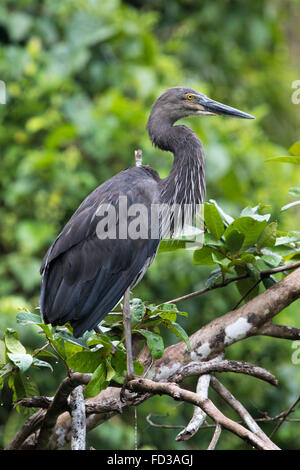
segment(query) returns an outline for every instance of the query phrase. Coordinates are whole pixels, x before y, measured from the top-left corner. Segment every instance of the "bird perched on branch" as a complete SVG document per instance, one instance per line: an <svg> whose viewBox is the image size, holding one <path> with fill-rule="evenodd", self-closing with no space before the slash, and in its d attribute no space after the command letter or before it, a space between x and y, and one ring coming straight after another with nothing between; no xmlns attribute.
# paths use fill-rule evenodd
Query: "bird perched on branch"
<svg viewBox="0 0 300 470"><path fill-rule="evenodd" d="M147 129L151 140L155 146L162 150L172 152L174 156L173 167L168 177L161 179L156 171L148 166L139 165L122 171L95 189L81 204L46 253L41 269L42 279L40 302L40 308L44 321L53 325L62 325L69 322L73 328L74 337L79 337L86 331L96 328L99 323L119 302L124 295L123 312L127 354L127 376L133 376L131 345L130 312L130 289L139 282L154 259L161 239L164 234L162 228L163 211L158 210L157 225L153 224L153 208L177 205L181 207L188 206L193 215L197 205L204 202L206 185L204 156L201 141L191 129L183 125L173 125L180 119L191 116L214 115L219 114L234 117L252 119L251 115L212 100L192 89L184 87L175 87L167 90L154 103L147 125ZM174 232L174 218L171 222L171 232Z"/></svg>

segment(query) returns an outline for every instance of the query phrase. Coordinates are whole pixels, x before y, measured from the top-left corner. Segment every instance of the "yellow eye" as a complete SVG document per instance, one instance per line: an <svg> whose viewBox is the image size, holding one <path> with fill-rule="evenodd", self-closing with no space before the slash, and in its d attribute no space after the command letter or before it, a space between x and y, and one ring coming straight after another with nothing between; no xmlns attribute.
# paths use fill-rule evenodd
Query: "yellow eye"
<svg viewBox="0 0 300 470"><path fill-rule="evenodd" d="M195 96L191 94L187 94L187 98L188 100L192 100L194 97Z"/></svg>

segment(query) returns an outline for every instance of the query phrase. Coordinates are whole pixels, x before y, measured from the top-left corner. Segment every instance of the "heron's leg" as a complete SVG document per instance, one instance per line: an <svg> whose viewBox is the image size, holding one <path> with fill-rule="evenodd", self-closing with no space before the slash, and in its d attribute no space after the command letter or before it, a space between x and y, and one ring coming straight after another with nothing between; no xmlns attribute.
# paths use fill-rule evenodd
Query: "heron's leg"
<svg viewBox="0 0 300 470"><path fill-rule="evenodd" d="M134 377L133 357L132 354L132 346L131 323L130 300L130 288L127 288L124 294L123 303L123 321L125 337L126 352L127 360L127 372L126 381L127 381Z"/></svg>

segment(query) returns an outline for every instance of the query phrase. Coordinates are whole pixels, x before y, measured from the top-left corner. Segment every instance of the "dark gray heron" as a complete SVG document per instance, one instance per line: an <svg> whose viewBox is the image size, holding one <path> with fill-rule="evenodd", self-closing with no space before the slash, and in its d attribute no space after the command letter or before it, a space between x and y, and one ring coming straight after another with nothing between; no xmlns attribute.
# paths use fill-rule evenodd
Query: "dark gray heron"
<svg viewBox="0 0 300 470"><path fill-rule="evenodd" d="M183 125L173 125L179 119L191 116L212 115L223 115L241 118L252 119L251 115L212 100L192 89L184 87L175 87L167 90L154 103L147 125L147 129L152 143L161 150L173 152L174 158L173 167L168 177L161 179L156 171L148 166L135 166L122 171L95 189L81 204L46 253L41 269L42 279L40 302L40 310L45 323L50 323L54 326L70 322L75 337L80 337L85 331L95 329L100 322L119 302L123 298L123 313L127 360L127 377L134 377L131 346L130 303L130 289L138 283L154 259L163 234L159 223L159 230L153 235L149 228L150 208L154 206L190 205L193 213L196 206L204 201L206 187L204 154L201 141L191 129ZM134 214L130 214L130 208L134 205L146 208L148 212L140 219L137 231L144 236L129 236L129 225L135 221ZM112 208L120 210L124 198L127 205L127 219L121 223L120 213L105 219ZM102 230L98 230L102 223Z"/></svg>

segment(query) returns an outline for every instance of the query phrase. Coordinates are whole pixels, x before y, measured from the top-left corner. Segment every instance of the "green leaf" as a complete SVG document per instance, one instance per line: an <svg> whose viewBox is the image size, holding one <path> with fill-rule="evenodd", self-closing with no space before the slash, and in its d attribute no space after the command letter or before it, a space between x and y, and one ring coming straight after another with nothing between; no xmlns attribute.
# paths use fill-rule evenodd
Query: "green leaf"
<svg viewBox="0 0 300 470"><path fill-rule="evenodd" d="M88 338L89 337L91 333L89 332L87 332L84 336L80 338L76 338L69 333L65 331L58 331L60 332L55 332L54 337L55 339L60 338L67 342L69 342L75 345L81 346L82 347L86 349L88 349L87 343L86 342L86 338Z"/></svg>
<svg viewBox="0 0 300 470"><path fill-rule="evenodd" d="M165 320L172 321L176 321L177 317L177 312L172 311L162 312L159 315L159 317Z"/></svg>
<svg viewBox="0 0 300 470"><path fill-rule="evenodd" d="M43 324L43 322L40 316L41 315L34 314L28 311L22 311L18 313L16 318L18 323L22 325L29 324Z"/></svg>
<svg viewBox="0 0 300 470"><path fill-rule="evenodd" d="M146 312L146 307L142 300L135 298L137 299L132 299L130 302L131 316L131 321L133 326L134 326L140 322L143 318Z"/></svg>
<svg viewBox="0 0 300 470"><path fill-rule="evenodd" d="M116 374L116 372L113 368L111 364L108 360L105 360L106 368L107 371L106 376L106 381L109 383Z"/></svg>
<svg viewBox="0 0 300 470"><path fill-rule="evenodd" d="M215 264L214 259L213 261L212 255L213 251L212 248L205 246L198 250L195 250L193 256L193 263L197 265L211 265Z"/></svg>
<svg viewBox="0 0 300 470"><path fill-rule="evenodd" d="M189 338L188 336L184 329L181 326L181 325L175 322L171 322L166 325L168 329L172 332L178 337L186 343L188 351L191 351Z"/></svg>
<svg viewBox="0 0 300 470"><path fill-rule="evenodd" d="M211 199L210 198L209 203L210 203L214 204L218 211L223 221L226 226L230 225L234 220L233 218L222 210L215 200Z"/></svg>
<svg viewBox="0 0 300 470"><path fill-rule="evenodd" d="M91 380L86 387L84 391L84 394L86 398L95 396L96 395L103 389L105 388L105 384L107 375L106 367L104 362L101 362L95 370L92 376Z"/></svg>
<svg viewBox="0 0 300 470"><path fill-rule="evenodd" d="M271 159L267 159L266 162L273 162L277 163L278 162L285 163L300 164L300 156L279 156L281 157L276 157Z"/></svg>
<svg viewBox="0 0 300 470"><path fill-rule="evenodd" d="M226 244L228 249L231 253L235 253L239 251L241 248L245 239L245 235L237 230L236 231L235 229L228 233L228 234L226 238Z"/></svg>
<svg viewBox="0 0 300 470"><path fill-rule="evenodd" d="M100 345L99 344L103 346L105 352L111 352L112 348L112 344L110 340L106 335L97 333L91 333L87 341L88 346L96 345Z"/></svg>
<svg viewBox="0 0 300 470"><path fill-rule="evenodd" d="M289 153L295 156L299 156L300 158L300 141L299 141L295 143L289 148Z"/></svg>
<svg viewBox="0 0 300 470"><path fill-rule="evenodd" d="M257 244L257 248L260 249L263 247L272 247L275 245L278 225L277 222L272 222L264 229L258 239Z"/></svg>
<svg viewBox="0 0 300 470"><path fill-rule="evenodd" d="M67 359L67 365L72 369L78 372L87 373L91 373L95 371L102 359L101 351L94 351L96 352L88 351L83 351L75 354Z"/></svg>
<svg viewBox="0 0 300 470"><path fill-rule="evenodd" d="M26 349L16 337L16 333L7 331L5 337L5 341L6 347L11 353L18 354L26 354Z"/></svg>
<svg viewBox="0 0 300 470"><path fill-rule="evenodd" d="M262 206L258 205L254 207L249 206L242 210L240 218L241 217L251 217L259 221L264 221L262 220L268 221L270 217L270 214L268 213L262 215L257 212L260 211L261 207Z"/></svg>
<svg viewBox="0 0 300 470"><path fill-rule="evenodd" d="M33 358L33 365L37 367L44 367L49 368L53 373L53 368L51 364L46 361L43 361L36 358Z"/></svg>
<svg viewBox="0 0 300 470"><path fill-rule="evenodd" d="M16 374L14 374L13 380L10 384L10 386L14 392L13 397L14 402L18 399L26 397L31 397L40 395L37 385L33 380L33 379L25 374L19 372ZM16 409L23 417L27 418L31 415L36 411L34 408L26 408L21 406L17 406Z"/></svg>
<svg viewBox="0 0 300 470"><path fill-rule="evenodd" d="M155 359L162 357L164 350L164 345L162 337L159 335L150 331L142 329L138 329L140 330L134 330L134 332L139 333L145 337L146 339L147 344L150 350L152 357Z"/></svg>
<svg viewBox="0 0 300 470"><path fill-rule="evenodd" d="M186 241L180 240L172 239L170 240L163 240L161 241L159 246L158 253L163 253L173 251L175 251L179 249L185 249L186 247Z"/></svg>
<svg viewBox="0 0 300 470"><path fill-rule="evenodd" d="M255 245L261 233L265 228L267 226L267 222L265 220L261 221L256 220L252 217L240 217L227 227L224 234L225 239L227 239L230 233L234 230L236 230L243 234L245 237L242 248L245 249L251 246Z"/></svg>
<svg viewBox="0 0 300 470"><path fill-rule="evenodd" d="M144 370L144 366L138 361L134 360L133 363L134 369L134 373L139 376L143 374Z"/></svg>
<svg viewBox="0 0 300 470"><path fill-rule="evenodd" d="M283 236L277 237L276 241L275 246L292 243L300 241L300 231L291 231L289 232Z"/></svg>
<svg viewBox="0 0 300 470"><path fill-rule="evenodd" d="M246 265L251 263L254 264L256 263L256 259L254 255L251 253L243 253L240 258L236 258L229 263L229 267L234 266L242 265Z"/></svg>
<svg viewBox="0 0 300 470"><path fill-rule="evenodd" d="M126 352L119 349L117 349L112 356L111 360L111 364L113 368L118 374L123 375L126 373Z"/></svg>
<svg viewBox="0 0 300 470"><path fill-rule="evenodd" d="M219 267L218 269L212 271L207 279L205 283L205 287L210 288L217 284L217 283L219 280L223 280L223 276L222 271Z"/></svg>
<svg viewBox="0 0 300 470"><path fill-rule="evenodd" d="M216 239L220 239L224 232L225 228L221 217L215 205L210 203L205 203L204 208L204 217L205 223L207 227L210 232Z"/></svg>
<svg viewBox="0 0 300 470"><path fill-rule="evenodd" d="M276 253L273 252L268 250L264 250L263 253L264 253L262 257L261 258L269 265L271 265L271 267L278 267L282 260L282 257Z"/></svg>
<svg viewBox="0 0 300 470"><path fill-rule="evenodd" d="M224 246L224 243L220 240L216 239L214 236L207 232L205 232L204 235L204 245L207 246Z"/></svg>
<svg viewBox="0 0 300 470"><path fill-rule="evenodd" d="M292 187L291 189L290 187L289 194L290 194L297 197L300 196L300 187Z"/></svg>
<svg viewBox="0 0 300 470"><path fill-rule="evenodd" d="M214 253L213 251L212 256L213 261L221 267L222 271L230 272L230 267L231 259L230 259L221 253L215 252Z"/></svg>
<svg viewBox="0 0 300 470"><path fill-rule="evenodd" d="M13 353L7 353L8 356L11 361L19 368L21 372L25 372L28 368L29 369L33 361L33 357L29 354Z"/></svg>

